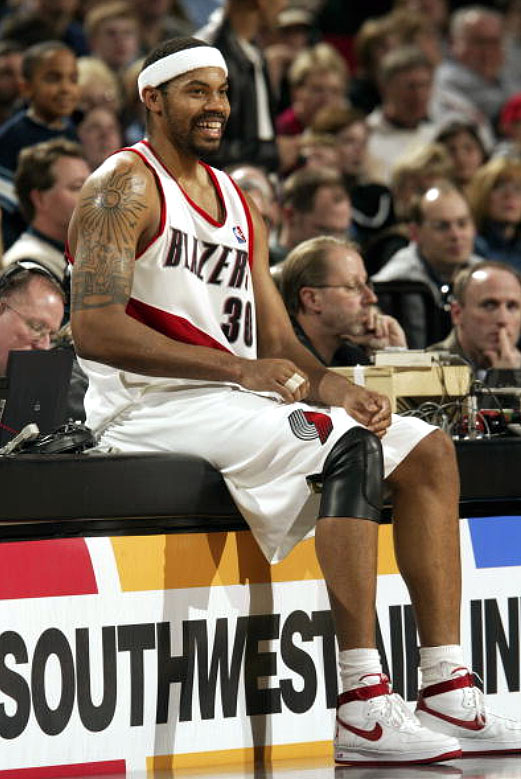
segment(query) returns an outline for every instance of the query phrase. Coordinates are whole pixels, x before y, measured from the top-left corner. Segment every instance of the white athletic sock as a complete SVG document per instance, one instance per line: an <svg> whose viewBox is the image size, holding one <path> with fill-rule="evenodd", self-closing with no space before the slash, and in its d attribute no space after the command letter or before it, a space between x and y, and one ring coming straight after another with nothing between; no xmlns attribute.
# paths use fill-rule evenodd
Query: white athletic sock
<svg viewBox="0 0 521 779"><path fill-rule="evenodd" d="M456 668L466 668L462 649L460 645L443 645L445 646L425 647L420 647L420 660L421 688L448 679Z"/></svg>
<svg viewBox="0 0 521 779"><path fill-rule="evenodd" d="M378 650L374 648L362 648L345 650L339 652L339 666L342 690L344 692L354 689L360 686L360 678L368 674L374 674L378 675L382 673L382 669Z"/></svg>

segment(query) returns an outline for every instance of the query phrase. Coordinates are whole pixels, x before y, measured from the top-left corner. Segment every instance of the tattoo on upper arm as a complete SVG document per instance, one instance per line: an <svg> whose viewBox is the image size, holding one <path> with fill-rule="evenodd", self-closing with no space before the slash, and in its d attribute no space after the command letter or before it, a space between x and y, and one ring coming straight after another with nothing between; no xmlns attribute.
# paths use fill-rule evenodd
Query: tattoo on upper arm
<svg viewBox="0 0 521 779"><path fill-rule="evenodd" d="M101 307L114 304L126 304L130 295L137 237L136 228L140 216L145 207L145 183L135 175L131 166L127 168L118 168L97 184L94 189L83 197L79 207L79 236L72 282L72 306L73 310Z"/></svg>

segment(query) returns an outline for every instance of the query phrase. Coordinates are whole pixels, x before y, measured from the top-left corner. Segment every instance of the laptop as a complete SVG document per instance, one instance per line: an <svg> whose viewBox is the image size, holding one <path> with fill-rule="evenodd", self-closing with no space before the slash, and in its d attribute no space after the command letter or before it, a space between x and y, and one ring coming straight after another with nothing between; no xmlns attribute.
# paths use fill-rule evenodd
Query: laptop
<svg viewBox="0 0 521 779"><path fill-rule="evenodd" d="M42 435L52 432L66 421L67 413L67 399L72 368L73 354L71 349L56 348L47 350L10 351L8 358L6 376L0 379L0 446L6 445L28 423L36 423Z"/></svg>

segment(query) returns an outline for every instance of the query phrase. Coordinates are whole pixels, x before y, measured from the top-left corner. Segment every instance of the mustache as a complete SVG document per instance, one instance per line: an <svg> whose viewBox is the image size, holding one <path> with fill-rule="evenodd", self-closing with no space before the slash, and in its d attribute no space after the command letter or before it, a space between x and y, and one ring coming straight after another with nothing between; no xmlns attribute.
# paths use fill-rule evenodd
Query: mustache
<svg viewBox="0 0 521 779"><path fill-rule="evenodd" d="M225 114L221 112L206 112L200 115L194 119L194 124L198 123L202 121L213 121L217 120L219 121L226 122L226 118L227 118Z"/></svg>

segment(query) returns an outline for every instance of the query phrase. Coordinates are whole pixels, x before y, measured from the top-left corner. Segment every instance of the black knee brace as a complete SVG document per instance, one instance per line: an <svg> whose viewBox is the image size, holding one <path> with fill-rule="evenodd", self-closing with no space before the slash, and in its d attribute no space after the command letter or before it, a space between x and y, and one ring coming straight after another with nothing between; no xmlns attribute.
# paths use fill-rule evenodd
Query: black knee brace
<svg viewBox="0 0 521 779"><path fill-rule="evenodd" d="M354 427L342 436L335 444L328 455L322 473L322 493L319 513L319 517L354 517L380 522L383 492L383 457L381 443L377 436L363 427Z"/></svg>

